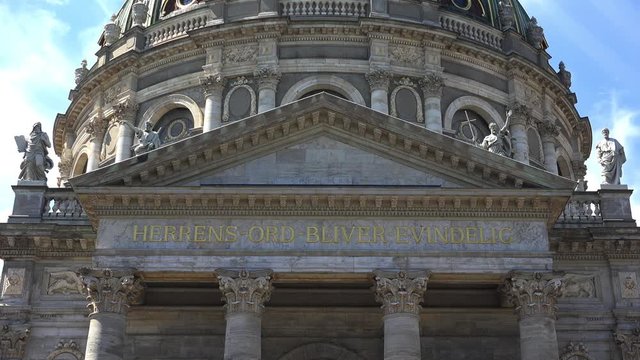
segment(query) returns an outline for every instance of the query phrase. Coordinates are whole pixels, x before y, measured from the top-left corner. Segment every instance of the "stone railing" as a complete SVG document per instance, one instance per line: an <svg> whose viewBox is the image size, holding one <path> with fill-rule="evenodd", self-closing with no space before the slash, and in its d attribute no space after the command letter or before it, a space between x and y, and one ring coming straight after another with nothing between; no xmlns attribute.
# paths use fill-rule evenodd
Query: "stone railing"
<svg viewBox="0 0 640 360"><path fill-rule="evenodd" d="M357 0L329 0L325 1L319 0L280 0L280 8L282 16L337 16L360 17L367 17L369 14L369 1Z"/></svg>
<svg viewBox="0 0 640 360"><path fill-rule="evenodd" d="M86 219L87 217L75 194L72 189L67 189L61 188L59 189L49 189L45 192L44 199L44 203L42 215L42 220L62 220L67 219L71 220Z"/></svg>
<svg viewBox="0 0 640 360"><path fill-rule="evenodd" d="M188 12L160 22L146 29L145 41L144 48L150 48L157 45L186 35L188 31L195 30L206 26L208 20L209 10L205 8L205 9Z"/></svg>
<svg viewBox="0 0 640 360"><path fill-rule="evenodd" d="M458 15L446 13L440 16L440 23L442 28L455 33L464 38L480 43L497 50L502 50L503 33L499 30L492 27Z"/></svg>
<svg viewBox="0 0 640 360"><path fill-rule="evenodd" d="M599 224L603 223L603 219L601 209L601 200L599 194L596 192L583 192L579 193L575 193L568 202L558 220L556 224Z"/></svg>

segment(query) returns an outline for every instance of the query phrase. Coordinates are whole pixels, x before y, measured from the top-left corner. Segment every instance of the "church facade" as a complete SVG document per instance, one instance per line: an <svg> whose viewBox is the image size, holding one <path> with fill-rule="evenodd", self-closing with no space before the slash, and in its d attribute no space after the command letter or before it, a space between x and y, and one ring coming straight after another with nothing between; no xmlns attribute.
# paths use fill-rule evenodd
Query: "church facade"
<svg viewBox="0 0 640 360"><path fill-rule="evenodd" d="M4 260L0 314L0 359L177 359L353 360L357 359L564 360L640 360L640 235L629 206L630 189L614 183L589 192L584 180L593 134L588 118L579 116L568 70L551 68L543 29L517 1L471 0L237 0L127 0L103 32L95 64L78 68L69 108L56 119L51 138L60 171L59 188L49 188L43 180L25 177L15 185L14 214L0 228L0 255Z"/></svg>

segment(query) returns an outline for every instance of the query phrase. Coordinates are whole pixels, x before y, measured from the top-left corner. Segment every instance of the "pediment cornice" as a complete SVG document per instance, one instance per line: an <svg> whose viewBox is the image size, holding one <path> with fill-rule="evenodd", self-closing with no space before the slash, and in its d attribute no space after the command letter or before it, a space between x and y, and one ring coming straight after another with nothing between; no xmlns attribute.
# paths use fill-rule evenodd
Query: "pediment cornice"
<svg viewBox="0 0 640 360"><path fill-rule="evenodd" d="M572 181L484 150L426 129L422 126L395 118L327 94L320 94L224 126L209 132L201 134L69 180L74 188L114 186L154 187L179 185L206 171L212 171L247 161L305 139L325 135L394 160L416 169L443 174L466 187L488 189L492 188L511 189L531 188L565 190L572 190L575 185Z"/></svg>

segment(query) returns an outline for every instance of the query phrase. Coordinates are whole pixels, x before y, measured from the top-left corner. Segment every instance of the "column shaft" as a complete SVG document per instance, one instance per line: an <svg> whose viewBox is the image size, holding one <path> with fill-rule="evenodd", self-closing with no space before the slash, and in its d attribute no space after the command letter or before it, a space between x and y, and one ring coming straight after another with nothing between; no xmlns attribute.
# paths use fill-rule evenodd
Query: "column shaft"
<svg viewBox="0 0 640 360"><path fill-rule="evenodd" d="M133 142L133 130L128 126L123 123L121 123L119 127L119 131L116 146L116 155L115 162L120 162L125 160L131 157L131 149Z"/></svg>
<svg viewBox="0 0 640 360"><path fill-rule="evenodd" d="M276 94L275 90L269 87L262 87L259 89L258 110L258 114L275 108L276 98Z"/></svg>
<svg viewBox="0 0 640 360"><path fill-rule="evenodd" d="M222 101L221 90L206 95L205 102L203 132L207 132L221 126L222 110Z"/></svg>
<svg viewBox="0 0 640 360"><path fill-rule="evenodd" d="M529 162L529 155L528 142L526 130L525 126L520 124L511 124L512 145L513 144L514 159L521 162L528 164Z"/></svg>
<svg viewBox="0 0 640 360"><path fill-rule="evenodd" d="M384 89L375 89L371 91L371 109L387 114L389 113L388 95L388 91Z"/></svg>
<svg viewBox="0 0 640 360"><path fill-rule="evenodd" d="M419 81L423 91L424 101L425 125L427 129L440 133L442 133L442 116L441 105L442 91L444 87L444 81L442 77L436 73L430 73Z"/></svg>
<svg viewBox="0 0 640 360"><path fill-rule="evenodd" d="M384 316L384 360L421 360L420 339L419 315L408 313L397 313Z"/></svg>
<svg viewBox="0 0 640 360"><path fill-rule="evenodd" d="M124 315L111 313L94 314L90 320L86 351L85 360L122 360L124 357L124 345L126 325L126 319Z"/></svg>
<svg viewBox="0 0 640 360"><path fill-rule="evenodd" d="M554 319L547 317L531 317L522 319L519 321L520 335L521 360L545 360L558 359L559 355L557 339Z"/></svg>
<svg viewBox="0 0 640 360"><path fill-rule="evenodd" d="M102 138L93 137L90 142L90 151L87 164L87 172L95 170L99 167L100 158L100 154L102 146Z"/></svg>
<svg viewBox="0 0 640 360"><path fill-rule="evenodd" d="M544 161L545 169L549 172L557 175L558 173L557 161L556 146L553 138L542 137Z"/></svg>
<svg viewBox="0 0 640 360"><path fill-rule="evenodd" d="M226 327L224 355L225 360L261 360L261 318L259 314L253 313L241 312L237 313L227 314L226 319L227 323Z"/></svg>
<svg viewBox="0 0 640 360"><path fill-rule="evenodd" d="M267 66L261 67L254 72L254 76L258 83L258 114L275 108L276 104L276 96L277 86L281 78L281 74L277 66L273 65L274 66Z"/></svg>

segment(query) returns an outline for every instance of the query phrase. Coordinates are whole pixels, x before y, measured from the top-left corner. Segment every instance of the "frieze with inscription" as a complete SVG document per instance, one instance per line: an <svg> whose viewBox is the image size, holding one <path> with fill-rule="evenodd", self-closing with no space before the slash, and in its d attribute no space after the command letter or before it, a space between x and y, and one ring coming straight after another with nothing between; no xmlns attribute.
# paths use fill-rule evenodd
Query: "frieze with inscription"
<svg viewBox="0 0 640 360"><path fill-rule="evenodd" d="M258 251L401 251L548 251L548 245L545 222L537 221L423 220L360 219L356 220L309 219L280 220L266 219L203 219L102 219L100 223L98 248L147 249L204 249L237 251L241 250Z"/></svg>

